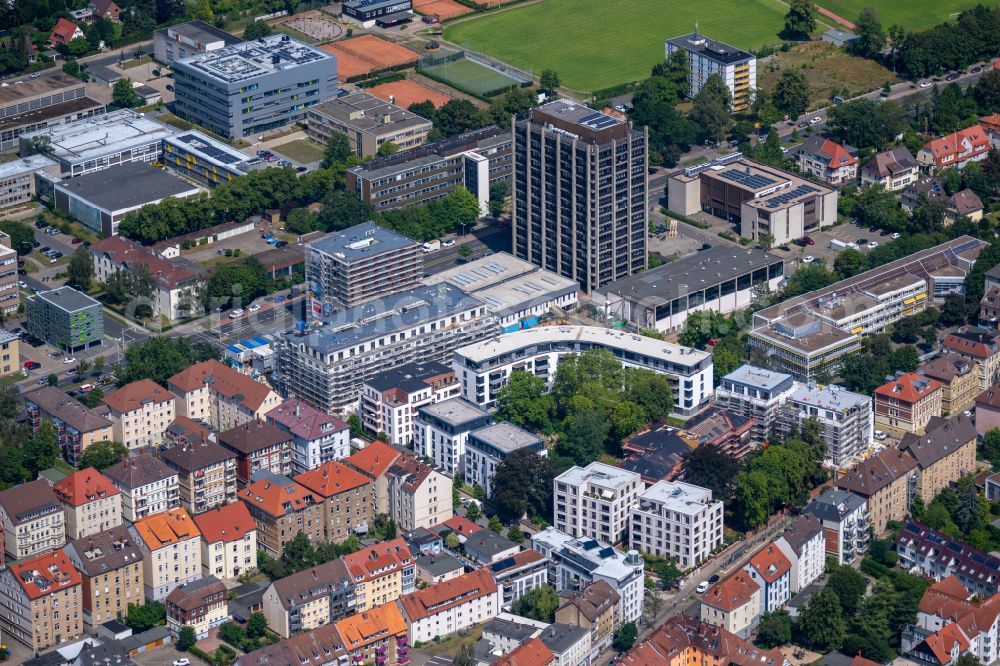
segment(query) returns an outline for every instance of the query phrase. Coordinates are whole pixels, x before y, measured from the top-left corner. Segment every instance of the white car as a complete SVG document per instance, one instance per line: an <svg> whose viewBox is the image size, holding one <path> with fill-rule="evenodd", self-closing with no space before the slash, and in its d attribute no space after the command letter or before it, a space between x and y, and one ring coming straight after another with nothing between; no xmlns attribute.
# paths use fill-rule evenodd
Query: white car
<svg viewBox="0 0 1000 666"><path fill-rule="evenodd" d="M245 313L243 309L237 309L230 312L229 317L231 319L237 319L243 316Z"/></svg>
<svg viewBox="0 0 1000 666"><path fill-rule="evenodd" d="M927 88L932 87L933 83L929 81L925 81L919 84L920 89L921 88Z"/></svg>
<svg viewBox="0 0 1000 666"><path fill-rule="evenodd" d="M895 232L891 234L890 238L894 240L900 238L901 236L902 235L898 232Z"/></svg>
<svg viewBox="0 0 1000 666"><path fill-rule="evenodd" d="M69 365L74 364L78 361L73 357L64 357L63 360L63 364Z"/></svg>
<svg viewBox="0 0 1000 666"><path fill-rule="evenodd" d="M874 434L874 438L879 441L883 441L887 439L887 434L880 430L875 430Z"/></svg>
<svg viewBox="0 0 1000 666"><path fill-rule="evenodd" d="M803 259L803 263L807 264L811 264L815 261L815 257L811 255L806 255Z"/></svg>
<svg viewBox="0 0 1000 666"><path fill-rule="evenodd" d="M249 305L248 311L252 313L255 312L259 311L262 307L258 304L254 304L250 306Z"/></svg>
<svg viewBox="0 0 1000 666"><path fill-rule="evenodd" d="M187 658L180 658L173 661L173 666L190 666L190 660Z"/></svg>
<svg viewBox="0 0 1000 666"><path fill-rule="evenodd" d="M27 283L24 281L18 281L18 286L22 288L27 288Z"/></svg>
<svg viewBox="0 0 1000 666"><path fill-rule="evenodd" d="M708 581L703 581L697 586L696 591L697 594L701 594L707 591L709 587Z"/></svg>
<svg viewBox="0 0 1000 666"><path fill-rule="evenodd" d="M877 241L872 241L870 242L869 242L867 247L872 250L877 248L879 245Z"/></svg>
<svg viewBox="0 0 1000 666"><path fill-rule="evenodd" d="M455 240L453 239L450 239L442 241L442 247L450 247L455 245Z"/></svg>
<svg viewBox="0 0 1000 666"><path fill-rule="evenodd" d="M818 124L822 122L822 118L817 116L818 117L814 117L809 121L810 125L814 125Z"/></svg>

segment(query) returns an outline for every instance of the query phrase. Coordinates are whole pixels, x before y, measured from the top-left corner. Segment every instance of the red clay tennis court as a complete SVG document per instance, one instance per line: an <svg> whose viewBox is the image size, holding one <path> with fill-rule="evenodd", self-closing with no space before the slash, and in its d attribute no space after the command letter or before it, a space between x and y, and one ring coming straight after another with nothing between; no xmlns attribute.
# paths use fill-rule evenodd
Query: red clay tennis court
<svg viewBox="0 0 1000 666"><path fill-rule="evenodd" d="M418 54L405 47L369 34L323 45L318 47L336 56L338 60L337 65L339 78L342 80L396 66L414 63L419 59Z"/></svg>
<svg viewBox="0 0 1000 666"><path fill-rule="evenodd" d="M449 96L410 80L402 80L383 84L366 89L366 91L382 100L387 101L392 97L396 105L406 109L413 104L431 100L435 107L439 107L451 100Z"/></svg>
<svg viewBox="0 0 1000 666"><path fill-rule="evenodd" d="M413 9L419 13L425 15L436 15L442 20L448 19L472 13L474 10L459 3L452 0L414 0L413 5Z"/></svg>

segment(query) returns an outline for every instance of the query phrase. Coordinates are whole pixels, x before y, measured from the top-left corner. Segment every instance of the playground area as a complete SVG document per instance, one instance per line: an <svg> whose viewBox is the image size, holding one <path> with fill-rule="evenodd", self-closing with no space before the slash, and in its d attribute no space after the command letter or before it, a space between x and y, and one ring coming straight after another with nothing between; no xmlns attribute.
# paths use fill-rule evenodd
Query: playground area
<svg viewBox="0 0 1000 666"><path fill-rule="evenodd" d="M385 101L390 101L403 108L407 108L412 104L429 101L437 108L451 100L449 96L413 81L407 80L402 80L383 84L365 89L371 94Z"/></svg>
<svg viewBox="0 0 1000 666"><path fill-rule="evenodd" d="M339 77L342 81L358 76L416 62L420 59L417 53L405 47L370 34L360 36L322 45L321 49L336 56Z"/></svg>
<svg viewBox="0 0 1000 666"><path fill-rule="evenodd" d="M325 42L340 38L344 33L345 28L318 10L313 10L293 16L279 23L317 42Z"/></svg>
<svg viewBox="0 0 1000 666"><path fill-rule="evenodd" d="M473 9L452 0L414 0L413 5L413 10L423 15L436 15L442 20L450 19L468 14L473 13Z"/></svg>
<svg viewBox="0 0 1000 666"><path fill-rule="evenodd" d="M491 96L513 87L519 86L529 81L505 73L477 61L465 58L463 52L438 58L425 58L421 60L419 71L429 77L437 79L458 89L480 96Z"/></svg>

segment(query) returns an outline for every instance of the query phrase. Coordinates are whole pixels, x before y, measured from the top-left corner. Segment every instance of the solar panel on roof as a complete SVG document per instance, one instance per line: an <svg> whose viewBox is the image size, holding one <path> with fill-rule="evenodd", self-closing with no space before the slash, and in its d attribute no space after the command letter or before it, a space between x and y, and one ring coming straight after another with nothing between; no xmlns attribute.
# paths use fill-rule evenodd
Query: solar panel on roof
<svg viewBox="0 0 1000 666"><path fill-rule="evenodd" d="M776 183L775 180L759 174L736 170L731 170L720 173L720 176L726 179L743 185L752 189L759 189Z"/></svg>
<svg viewBox="0 0 1000 666"><path fill-rule="evenodd" d="M598 547L599 543L596 540L590 539L583 542L582 545L585 550L590 550L594 548Z"/></svg>
<svg viewBox="0 0 1000 666"><path fill-rule="evenodd" d="M960 545L954 542L948 542L946 547L954 552L960 553L964 550Z"/></svg>
<svg viewBox="0 0 1000 666"><path fill-rule="evenodd" d="M188 134L181 137L178 139L184 142L200 151L209 157L217 160L226 164L230 164L239 162L243 160L214 146L203 141L192 135Z"/></svg>
<svg viewBox="0 0 1000 666"><path fill-rule="evenodd" d="M611 557L615 554L614 548L609 546L601 550L599 554L601 558L606 558Z"/></svg>

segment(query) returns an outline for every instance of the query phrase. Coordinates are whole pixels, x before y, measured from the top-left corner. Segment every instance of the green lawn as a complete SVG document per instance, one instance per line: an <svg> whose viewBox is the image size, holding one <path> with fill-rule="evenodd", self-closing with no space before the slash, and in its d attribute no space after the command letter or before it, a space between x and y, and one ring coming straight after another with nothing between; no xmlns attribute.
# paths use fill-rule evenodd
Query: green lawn
<svg viewBox="0 0 1000 666"><path fill-rule="evenodd" d="M275 146L271 150L303 164L308 164L322 159L324 151L324 147L318 143L308 139L301 139Z"/></svg>
<svg viewBox="0 0 1000 666"><path fill-rule="evenodd" d="M467 48L479 51L527 70L556 69L564 85L577 90L598 90L620 83L639 80L648 76L651 67L664 58L664 39L691 32L697 20L700 32L741 48L752 48L771 43L779 43L786 6L775 0L711 0L664 3L660 0L619 0L611 5L597 0L546 0L456 23L446 28L445 38Z"/></svg>
<svg viewBox="0 0 1000 666"><path fill-rule="evenodd" d="M900 0L878 3L867 0L819 0L818 5L827 9L854 23L862 10L867 7L874 7L884 29L894 24L903 25L908 31L916 31L932 27L949 19L951 15L976 6L984 3L980 0L936 0L932 3L925 0L913 0L906 2Z"/></svg>

